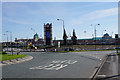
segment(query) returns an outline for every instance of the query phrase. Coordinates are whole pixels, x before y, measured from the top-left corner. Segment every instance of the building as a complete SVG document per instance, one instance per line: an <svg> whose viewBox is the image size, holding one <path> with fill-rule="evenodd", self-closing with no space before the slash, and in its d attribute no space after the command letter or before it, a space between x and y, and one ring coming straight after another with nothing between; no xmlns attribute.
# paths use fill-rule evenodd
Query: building
<svg viewBox="0 0 120 80"><path fill-rule="evenodd" d="M37 33L33 36L33 39L19 39L15 38L15 43L18 43L20 45L21 44L25 46L26 46L31 43L32 45L37 46L44 45L44 41L41 37L40 39L39 36Z"/></svg>
<svg viewBox="0 0 120 80"><path fill-rule="evenodd" d="M52 22L51 24L47 23L48 24L44 24L44 44L47 45L52 45Z"/></svg>
<svg viewBox="0 0 120 80"><path fill-rule="evenodd" d="M36 33L33 38L35 42L39 40L39 35Z"/></svg>
<svg viewBox="0 0 120 80"><path fill-rule="evenodd" d="M112 38L111 35L110 37L108 33L107 33L102 36L104 37L96 37L96 44L101 45L114 44L115 44L115 38ZM78 44L85 45L83 44L90 45L94 45L95 43L95 38L90 38L86 39L77 39L77 44ZM53 40L53 44L56 45L58 44L59 41L62 45L63 44L63 40ZM70 46L71 45L73 44L71 39L68 39L67 42Z"/></svg>
<svg viewBox="0 0 120 80"><path fill-rule="evenodd" d="M107 33L105 34L104 34L102 38L105 39L112 39L111 35L110 37L108 33Z"/></svg>
<svg viewBox="0 0 120 80"><path fill-rule="evenodd" d="M40 46L47 45L52 45L52 44L56 46L58 46L58 42L60 42L61 45L64 45L64 40L52 40L52 22L51 24L47 23L48 24L44 24L44 39L39 37L39 36L36 32L36 35L35 33L32 39L19 39L15 38L15 42L4 42L3 41L2 46L7 47L27 47L30 43L31 45L31 46L35 47L36 45L39 49ZM66 39L67 43L66 41L67 45L95 45L93 44L102 45L106 45L110 44L111 45L115 45L116 43L116 39L111 37L108 33L105 34L101 37L92 38L84 39L77 39L76 34L75 36L75 32L73 29L73 36L72 35L71 39ZM67 37L66 33L65 35L63 36ZM74 42L76 41L76 43L72 43ZM65 33L67 32L63 32ZM72 37L74 36L74 38ZM96 43L95 41L96 39Z"/></svg>

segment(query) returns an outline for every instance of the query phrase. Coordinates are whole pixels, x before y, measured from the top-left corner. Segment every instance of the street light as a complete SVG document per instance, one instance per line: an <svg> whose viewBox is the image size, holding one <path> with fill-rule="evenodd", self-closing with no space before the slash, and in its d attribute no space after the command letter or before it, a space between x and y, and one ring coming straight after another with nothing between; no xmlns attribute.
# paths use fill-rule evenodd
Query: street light
<svg viewBox="0 0 120 80"><path fill-rule="evenodd" d="M64 20L60 19L56 19L59 21L62 21L63 23L63 31L64 29Z"/></svg>
<svg viewBox="0 0 120 80"><path fill-rule="evenodd" d="M104 31L105 31L107 30L103 30L102 33L102 38L104 34L103 35ZM102 50L103 48L103 37L102 39Z"/></svg>
<svg viewBox="0 0 120 80"><path fill-rule="evenodd" d="M94 27L95 39L95 51L96 49L96 26L101 24L95 24ZM92 27L92 24L91 25Z"/></svg>
<svg viewBox="0 0 120 80"><path fill-rule="evenodd" d="M30 29L34 31L34 36L35 34L35 29L32 28ZM35 46L35 41L33 41L33 46Z"/></svg>
<svg viewBox="0 0 120 80"><path fill-rule="evenodd" d="M35 35L35 29L31 28L31 31L32 29Z"/></svg>
<svg viewBox="0 0 120 80"><path fill-rule="evenodd" d="M10 33L11 43L10 41L11 47L12 56L13 54L12 42L12 32L10 31L5 31L8 33L9 32Z"/></svg>
<svg viewBox="0 0 120 80"><path fill-rule="evenodd" d="M66 38L64 39L64 33L66 35L65 31L64 26L64 20L61 19L57 19L58 21L62 21L63 23L63 37L65 45L66 45L67 41L67 39ZM65 36L65 38L66 37L68 36Z"/></svg>
<svg viewBox="0 0 120 80"><path fill-rule="evenodd" d="M111 34L111 38L113 34L113 33L112 31Z"/></svg>
<svg viewBox="0 0 120 80"><path fill-rule="evenodd" d="M102 33L102 37L104 34L103 33L107 30L103 30Z"/></svg>
<svg viewBox="0 0 120 80"><path fill-rule="evenodd" d="M60 19L56 19L59 21L62 21L63 23L63 33L64 31L64 20Z"/></svg>
<svg viewBox="0 0 120 80"><path fill-rule="evenodd" d="M84 31L85 35L86 38L86 35L87 31ZM86 44L86 39L85 41L85 46Z"/></svg>
<svg viewBox="0 0 120 80"><path fill-rule="evenodd" d="M8 50L8 35L6 34L2 34L7 36L7 45L6 43L7 47L7 52Z"/></svg>

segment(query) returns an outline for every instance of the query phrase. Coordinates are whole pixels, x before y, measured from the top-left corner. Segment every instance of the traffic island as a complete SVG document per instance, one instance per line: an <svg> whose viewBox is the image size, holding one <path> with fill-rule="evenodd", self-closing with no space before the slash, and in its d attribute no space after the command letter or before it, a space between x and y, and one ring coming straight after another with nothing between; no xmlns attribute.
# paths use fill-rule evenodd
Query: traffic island
<svg viewBox="0 0 120 80"><path fill-rule="evenodd" d="M0 57L1 57L0 61L10 60L20 58L27 56L28 55L22 54L18 54L20 55L15 54L11 55L13 54L1 54Z"/></svg>
<svg viewBox="0 0 120 80"><path fill-rule="evenodd" d="M23 62L28 61L34 58L31 56L26 55L22 54L16 55L15 53L14 55L8 54L1 54L0 57L1 57L0 60L0 66L8 65L13 64L15 64Z"/></svg>

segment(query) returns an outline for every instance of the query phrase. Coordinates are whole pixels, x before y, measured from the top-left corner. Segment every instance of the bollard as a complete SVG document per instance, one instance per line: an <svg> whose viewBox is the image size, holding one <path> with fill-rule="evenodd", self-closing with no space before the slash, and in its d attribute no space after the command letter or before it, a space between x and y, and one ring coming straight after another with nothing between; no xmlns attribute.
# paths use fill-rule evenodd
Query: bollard
<svg viewBox="0 0 120 80"><path fill-rule="evenodd" d="M54 51L56 52L56 48Z"/></svg>
<svg viewBox="0 0 120 80"><path fill-rule="evenodd" d="M18 50L17 53L18 56L20 54L20 50Z"/></svg>

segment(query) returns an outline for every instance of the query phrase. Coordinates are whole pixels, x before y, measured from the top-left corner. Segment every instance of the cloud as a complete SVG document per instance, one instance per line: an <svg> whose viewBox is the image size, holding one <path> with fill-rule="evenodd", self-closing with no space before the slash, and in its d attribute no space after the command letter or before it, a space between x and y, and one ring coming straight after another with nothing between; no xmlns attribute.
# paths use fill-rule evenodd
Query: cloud
<svg viewBox="0 0 120 80"><path fill-rule="evenodd" d="M118 14L118 8L109 8L111 9L100 10L96 10L98 11L91 12L85 15L85 17L89 18L90 20L95 19L103 18L106 17L116 15Z"/></svg>
<svg viewBox="0 0 120 80"><path fill-rule="evenodd" d="M11 18L7 19L9 18L4 18L4 21L7 21L18 24L30 24L32 23L20 20L10 19Z"/></svg>
<svg viewBox="0 0 120 80"><path fill-rule="evenodd" d="M95 20L107 17L113 16L118 14L118 8L109 8L111 9L98 10L91 12L88 13L81 16L82 17L76 18L71 20L72 24L81 24L87 21Z"/></svg>

